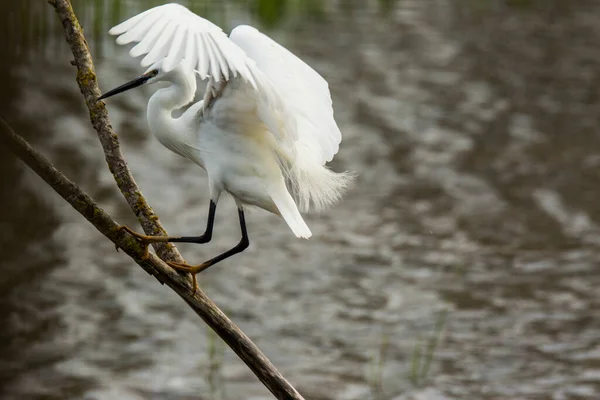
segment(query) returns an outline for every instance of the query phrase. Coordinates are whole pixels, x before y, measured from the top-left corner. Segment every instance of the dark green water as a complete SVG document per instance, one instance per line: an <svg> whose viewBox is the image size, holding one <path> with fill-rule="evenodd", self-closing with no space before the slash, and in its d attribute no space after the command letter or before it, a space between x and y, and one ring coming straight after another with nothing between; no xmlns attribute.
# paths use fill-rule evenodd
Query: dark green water
<svg viewBox="0 0 600 400"><path fill-rule="evenodd" d="M201 284L308 399L594 399L600 397L600 201L600 95L600 4L592 1L511 1L427 0L310 2L304 1L182 1L228 31L240 22L256 25L313 65L330 83L337 120L345 138L332 168L357 170L360 179L341 204L326 213L306 218L315 236L309 241L296 240L281 220L258 210L247 216L252 246L243 254L203 274ZM0 146L0 325L0 397L8 399L265 399L272 398L242 363L211 335L185 304L128 260L7 151ZM74 69L56 17L45 1L3 1L0 16L0 114L122 223L135 224L108 171L74 79ZM170 233L195 233L203 229L208 197L204 172L164 149L150 136L145 119L145 106L152 87L115 98L108 109L136 179ZM105 32L114 24L161 1L75 1L75 5L93 52L102 90L110 89L143 71ZM232 245L239 236L233 202L224 200L218 212L214 243L204 246L179 246L189 261L202 260ZM426 379L415 379L415 347L422 342L422 354L443 313L447 316Z"/></svg>

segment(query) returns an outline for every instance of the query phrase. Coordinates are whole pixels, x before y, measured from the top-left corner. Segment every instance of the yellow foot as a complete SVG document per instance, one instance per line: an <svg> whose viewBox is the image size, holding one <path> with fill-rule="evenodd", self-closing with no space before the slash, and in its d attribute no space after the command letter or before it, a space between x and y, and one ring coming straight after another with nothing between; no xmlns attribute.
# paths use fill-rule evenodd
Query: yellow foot
<svg viewBox="0 0 600 400"><path fill-rule="evenodd" d="M141 259L146 260L149 256L149 243L167 242L170 237L164 236L151 236L140 234L134 231L126 226L119 226L116 231L125 231L131 235L142 245L144 250Z"/></svg>
<svg viewBox="0 0 600 400"><path fill-rule="evenodd" d="M196 275L206 269L212 265L211 263L207 262L194 266L185 263L167 262L167 264L178 271L187 272L191 273L192 277L192 283L193 289L192 293L195 293L198 288L197 280Z"/></svg>

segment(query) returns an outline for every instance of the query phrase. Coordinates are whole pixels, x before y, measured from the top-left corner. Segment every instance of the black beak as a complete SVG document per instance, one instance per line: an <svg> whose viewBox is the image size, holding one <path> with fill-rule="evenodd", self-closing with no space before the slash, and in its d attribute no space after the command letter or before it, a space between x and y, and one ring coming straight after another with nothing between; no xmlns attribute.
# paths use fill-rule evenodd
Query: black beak
<svg viewBox="0 0 600 400"><path fill-rule="evenodd" d="M104 94L97 99L102 100L115 95L126 91L140 86L146 83L152 76L143 75L110 91Z"/></svg>

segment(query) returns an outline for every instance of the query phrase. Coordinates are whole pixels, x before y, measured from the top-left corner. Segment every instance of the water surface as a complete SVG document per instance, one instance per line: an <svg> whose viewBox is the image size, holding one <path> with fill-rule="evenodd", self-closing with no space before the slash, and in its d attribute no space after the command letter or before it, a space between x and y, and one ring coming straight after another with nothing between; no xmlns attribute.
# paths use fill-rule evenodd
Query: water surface
<svg viewBox="0 0 600 400"><path fill-rule="evenodd" d="M330 82L337 120L345 139L331 168L359 172L357 184L337 207L306 219L315 236L309 241L296 240L283 221L260 210L248 215L251 248L201 275L202 287L261 348L307 399L591 399L600 397L600 306L598 262L600 208L598 91L600 8L595 2L442 0L382 2L288 2L276 3L264 1L183 2L228 30L241 22L257 25L309 62ZM232 352L224 348L179 298L135 266L5 149L0 147L1 250L0 274L0 390L3 398L78 399L270 399L270 395ZM0 111L27 139L106 208L119 222L137 226L110 175L74 79L71 57L52 9L43 2L4 2L0 45L9 62L0 63ZM204 230L208 201L204 171L168 151L149 135L144 108L153 88L144 88L111 100L108 108L134 176L169 232L193 234ZM75 2L94 56L102 90L110 89L143 71L106 33L110 26L158 2L118 1ZM205 246L183 245L179 247L190 262L201 261L237 243L239 233L232 200L219 203L214 241ZM447 318L426 379L413 379L415 346L433 337L441 315Z"/></svg>

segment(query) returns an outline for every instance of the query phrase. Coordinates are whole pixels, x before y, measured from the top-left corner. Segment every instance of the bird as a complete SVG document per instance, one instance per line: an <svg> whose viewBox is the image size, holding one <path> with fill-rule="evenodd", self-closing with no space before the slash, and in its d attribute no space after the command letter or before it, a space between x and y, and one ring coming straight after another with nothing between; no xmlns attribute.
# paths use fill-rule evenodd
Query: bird
<svg viewBox="0 0 600 400"><path fill-rule="evenodd" d="M217 204L222 194L230 194L236 202L242 238L234 247L198 265L169 262L171 268L192 274L193 290L197 288L196 274L221 261L246 249L249 245L244 209L253 206L282 217L296 237L308 239L312 234L301 213L325 208L338 202L354 180L355 172L334 172L326 165L338 152L342 136L334 117L331 95L327 81L305 62L267 35L248 25L238 25L228 35L218 26L176 3L169 3L152 8L130 18L110 29L108 34L118 36L116 42L120 45L135 43L129 52L132 57L144 56L140 64L147 69L142 75L100 96L100 101L131 89L159 82L167 82L168 86L157 90L149 99L147 107L147 121L152 133L164 147L198 165L207 172L210 199L207 223L204 233L198 236L151 236L140 234L125 225L118 227L134 236L144 247L144 257L148 257L148 244L160 242L208 243L212 237ZM202 100L196 102L197 76L207 84ZM179 117L172 116L176 110L185 110Z"/></svg>

